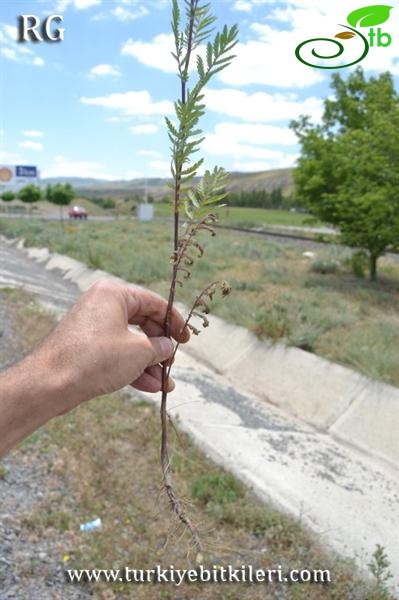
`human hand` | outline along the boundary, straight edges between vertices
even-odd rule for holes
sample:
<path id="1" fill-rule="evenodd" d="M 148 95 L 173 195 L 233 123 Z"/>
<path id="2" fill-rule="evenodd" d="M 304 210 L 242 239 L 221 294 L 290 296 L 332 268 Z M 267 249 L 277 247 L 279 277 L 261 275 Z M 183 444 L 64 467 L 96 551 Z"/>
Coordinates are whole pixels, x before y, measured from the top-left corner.
<path id="1" fill-rule="evenodd" d="M 173 352 L 173 342 L 163 335 L 163 326 L 167 305 L 166 301 L 154 293 L 144 289 L 104 279 L 93 285 L 78 301 L 45 341 L 39 351 L 48 371 L 48 377 L 60 377 L 65 391 L 60 413 L 66 412 L 84 400 L 115 391 L 128 384 L 146 392 L 158 392 L 161 388 L 161 362 L 171 357 Z M 184 320 L 177 310 L 173 310 L 171 322 L 171 336 L 176 340 L 186 343 L 190 336 L 188 327 L 183 332 Z M 145 335 L 140 335 L 129 330 L 128 324 L 139 326 Z M 169 380 L 167 390 L 171 391 L 175 387 L 173 381 Z"/>

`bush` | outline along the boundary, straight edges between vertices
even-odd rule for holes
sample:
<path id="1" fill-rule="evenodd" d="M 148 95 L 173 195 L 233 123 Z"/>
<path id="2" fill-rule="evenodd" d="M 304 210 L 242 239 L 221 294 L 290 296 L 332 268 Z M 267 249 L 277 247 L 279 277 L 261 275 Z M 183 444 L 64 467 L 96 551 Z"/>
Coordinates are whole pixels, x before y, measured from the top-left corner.
<path id="1" fill-rule="evenodd" d="M 360 250 L 353 253 L 351 259 L 351 266 L 353 274 L 360 278 L 364 278 L 368 270 L 369 264 L 369 259 L 367 254 L 364 250 Z"/>
<path id="2" fill-rule="evenodd" d="M 41 200 L 42 196 L 41 190 L 38 186 L 31 184 L 26 185 L 26 186 L 19 190 L 18 196 L 21 201 L 25 203 L 32 204 Z"/>
<path id="3" fill-rule="evenodd" d="M 316 273 L 323 274 L 332 274 L 337 272 L 339 267 L 339 263 L 334 260 L 322 259 L 318 259 L 311 263 L 311 268 L 310 266 L 311 271 Z"/>
<path id="4" fill-rule="evenodd" d="M 15 197 L 15 194 L 11 191 L 4 191 L 1 197 L 3 201 L 7 202 L 11 202 Z"/>
<path id="5" fill-rule="evenodd" d="M 116 205 L 115 201 L 111 198 L 103 198 L 99 197 L 101 198 L 93 198 L 91 201 L 98 206 L 99 206 L 104 209 L 114 209 Z"/>

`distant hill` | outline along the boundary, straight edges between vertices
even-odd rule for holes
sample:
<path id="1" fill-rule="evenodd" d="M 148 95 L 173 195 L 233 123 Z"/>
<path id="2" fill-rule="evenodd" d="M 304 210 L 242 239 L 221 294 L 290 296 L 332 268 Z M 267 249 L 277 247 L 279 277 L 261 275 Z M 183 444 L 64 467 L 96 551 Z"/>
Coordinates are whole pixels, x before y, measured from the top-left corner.
<path id="1" fill-rule="evenodd" d="M 147 186 L 147 193 L 157 200 L 169 193 L 168 178 L 140 178 L 131 180 L 109 181 L 92 178 L 66 177 L 58 178 L 50 178 L 41 180 L 43 184 L 70 183 L 75 189 L 78 194 L 89 198 L 102 197 L 109 197 L 120 198 L 131 197 L 136 195 L 143 196 Z M 236 192 L 240 191 L 263 190 L 269 191 L 281 187 L 284 195 L 291 193 L 293 186 L 292 168 L 279 169 L 250 173 L 232 172 L 229 176 L 228 190 Z"/>

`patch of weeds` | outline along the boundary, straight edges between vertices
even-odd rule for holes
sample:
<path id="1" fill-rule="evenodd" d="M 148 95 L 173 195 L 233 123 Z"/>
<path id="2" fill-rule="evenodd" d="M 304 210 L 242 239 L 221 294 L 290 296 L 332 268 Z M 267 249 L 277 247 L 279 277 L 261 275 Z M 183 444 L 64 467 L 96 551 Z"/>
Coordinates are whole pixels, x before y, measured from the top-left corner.
<path id="1" fill-rule="evenodd" d="M 52 507 L 45 507 L 35 511 L 24 519 L 23 523 L 28 529 L 41 531 L 45 529 L 53 528 L 61 532 L 68 531 L 71 527 L 72 523 L 74 520 L 71 513 L 55 509 Z"/>
<path id="2" fill-rule="evenodd" d="M 376 549 L 372 556 L 372 560 L 368 565 L 368 567 L 375 579 L 375 586 L 368 598 L 368 600 L 393 600 L 388 588 L 388 581 L 393 578 L 393 574 L 389 571 L 390 563 L 382 545 L 377 544 Z"/>
<path id="3" fill-rule="evenodd" d="M 6 466 L 0 464 L 0 480 L 4 480 L 6 477 L 8 473 L 8 470 Z"/>
<path id="4" fill-rule="evenodd" d="M 315 273 L 324 274 L 332 274 L 337 272 L 339 268 L 339 263 L 333 260 L 317 259 L 310 264 L 310 270 Z"/>
<path id="5" fill-rule="evenodd" d="M 392 315 L 391 318 L 387 317 L 366 329 L 361 327 L 357 328 L 352 331 L 350 336 L 346 336 L 339 344 L 336 348 L 332 347 L 335 351 L 334 356 L 335 360 L 339 360 L 338 353 L 343 363 L 349 365 L 359 371 L 370 377 L 374 378 L 381 379 L 393 385 L 399 386 L 399 374 L 398 370 L 399 358 L 399 319 Z"/>
<path id="6" fill-rule="evenodd" d="M 244 238 L 243 240 L 233 242 L 229 247 L 228 255 L 232 258 L 239 258 L 243 260 L 248 260 L 252 261 L 257 260 L 267 260 L 272 258 L 276 258 L 284 254 L 284 248 L 268 242 Z M 217 242 L 213 241 L 216 256 L 219 252 L 224 257 L 226 253 L 226 245 L 224 240 L 221 239 Z"/>
<path id="7" fill-rule="evenodd" d="M 105 268 L 104 263 L 104 261 L 100 252 L 88 243 L 87 246 L 87 257 L 85 262 L 87 263 L 89 267 L 102 270 Z"/>
<path id="8" fill-rule="evenodd" d="M 141 253 L 132 258 L 130 266 L 128 270 L 128 281 L 140 284 L 146 284 L 155 281 L 167 279 L 168 273 L 168 266 L 163 257 L 151 255 L 150 254 Z"/>
<path id="9" fill-rule="evenodd" d="M 366 276 L 369 266 L 369 259 L 367 253 L 364 251 L 360 250 L 354 252 L 351 257 L 351 267 L 353 274 L 360 278 L 364 278 Z"/>
<path id="10" fill-rule="evenodd" d="M 266 337 L 274 341 L 281 340 L 288 344 L 313 353 L 322 335 L 328 331 L 352 323 L 356 320 L 355 314 L 349 312 L 343 304 L 339 304 L 327 311 L 324 307 L 325 298 L 322 294 L 301 298 L 287 294 L 283 294 L 277 299 L 262 304 L 257 313 L 256 319 L 257 323 L 256 332 L 259 337 Z"/>
<path id="11" fill-rule="evenodd" d="M 139 408 L 146 407 L 152 407 L 152 402 L 144 398 L 143 398 L 138 397 L 131 400 L 135 407 Z"/>
<path id="12" fill-rule="evenodd" d="M 230 279 L 230 283 L 232 287 L 232 289 L 239 291 L 243 291 L 256 292 L 262 289 L 262 285 L 260 283 L 252 281 L 238 280 L 234 280 Z"/>
<path id="13" fill-rule="evenodd" d="M 291 332 L 293 322 L 289 311 L 289 307 L 280 301 L 276 300 L 262 305 L 257 312 L 255 319 L 255 333 L 261 338 L 268 338 L 274 341 L 276 341 L 286 336 Z"/>
<path id="14" fill-rule="evenodd" d="M 234 504 L 230 503 L 224 507 L 223 521 L 232 525 L 243 529 L 249 531 L 257 537 L 265 537 L 269 541 L 273 540 L 283 544 L 285 548 L 291 546 L 296 538 L 299 547 L 300 541 L 303 536 L 299 523 L 289 517 L 278 512 L 271 507 L 252 504 L 245 499 Z"/>
<path id="15" fill-rule="evenodd" d="M 217 504 L 222 505 L 230 502 L 234 502 L 239 498 L 244 496 L 245 492 L 244 486 L 231 474 L 223 472 L 217 472 L 202 476 L 195 479 L 192 483 L 192 494 L 194 498 L 204 505 L 213 505 Z"/>

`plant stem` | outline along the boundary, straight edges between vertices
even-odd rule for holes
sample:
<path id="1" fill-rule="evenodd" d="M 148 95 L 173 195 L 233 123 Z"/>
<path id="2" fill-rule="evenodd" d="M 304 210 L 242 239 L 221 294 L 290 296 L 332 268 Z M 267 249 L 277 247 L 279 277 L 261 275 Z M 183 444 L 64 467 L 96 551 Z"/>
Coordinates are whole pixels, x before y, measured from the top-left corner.
<path id="1" fill-rule="evenodd" d="M 164 485 L 173 510 L 181 521 L 189 528 L 198 546 L 199 542 L 195 529 L 188 518 L 181 503 L 174 493 L 171 479 L 168 446 L 168 441 L 167 388 L 170 362 L 167 360 L 162 363 L 162 393 L 160 413 L 161 415 L 161 463 Z M 174 257 L 168 301 L 164 325 L 165 336 L 170 337 L 170 323 L 175 295 L 177 274 L 177 269 L 176 258 L 178 250 L 181 173 L 184 166 L 177 156 L 175 163 L 174 202 L 174 224 L 173 257 Z M 190 18 L 189 25 L 189 35 L 186 55 L 184 61 L 184 69 L 180 63 L 179 68 L 181 83 L 181 102 L 186 105 L 186 84 L 192 47 L 192 37 L 195 17 L 198 0 L 191 0 Z"/>

